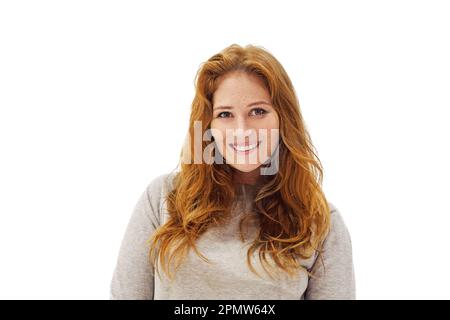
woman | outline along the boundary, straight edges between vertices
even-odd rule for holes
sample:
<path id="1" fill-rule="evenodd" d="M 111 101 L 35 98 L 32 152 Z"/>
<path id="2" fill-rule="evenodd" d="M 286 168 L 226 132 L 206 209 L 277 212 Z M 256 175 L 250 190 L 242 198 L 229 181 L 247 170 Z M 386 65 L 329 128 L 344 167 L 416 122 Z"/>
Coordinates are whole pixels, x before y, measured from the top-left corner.
<path id="1" fill-rule="evenodd" d="M 152 180 L 141 196 L 135 207 L 122 242 L 111 284 L 110 299 L 355 299 L 355 285 L 351 239 L 342 217 L 334 205 L 327 201 L 322 190 L 322 168 L 304 124 L 293 85 L 282 66 L 271 53 L 261 47 L 249 45 L 245 47 L 233 44 L 213 56 L 201 65 L 196 77 L 196 91 L 192 106 L 188 136 L 182 151 L 180 170 L 160 175 Z"/>

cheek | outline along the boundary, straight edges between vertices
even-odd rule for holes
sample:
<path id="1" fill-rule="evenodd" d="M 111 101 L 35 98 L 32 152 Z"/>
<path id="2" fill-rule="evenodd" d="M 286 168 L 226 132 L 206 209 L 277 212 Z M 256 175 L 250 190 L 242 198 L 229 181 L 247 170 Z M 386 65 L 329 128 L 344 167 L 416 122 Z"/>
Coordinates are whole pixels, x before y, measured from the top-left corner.
<path id="1" fill-rule="evenodd" d="M 274 139 L 276 140 L 278 136 L 279 126 L 278 118 L 274 116 L 274 117 L 269 118 L 261 124 L 260 129 L 267 133 L 266 134 L 268 138 L 268 140 Z"/>
<path id="2" fill-rule="evenodd" d="M 271 118 L 269 119 L 271 119 L 270 124 L 271 128 L 278 129 L 279 129 L 279 118 L 277 114 L 273 113 Z"/>
<path id="3" fill-rule="evenodd" d="M 273 112 L 269 114 L 260 122 L 259 128 L 265 128 L 269 130 L 272 129 L 278 129 L 279 127 L 279 120 L 277 115 Z"/>
<path id="4" fill-rule="evenodd" d="M 211 127 L 211 134 L 213 138 L 212 140 L 214 140 L 220 149 L 221 148 L 222 148 L 223 143 L 224 145 L 225 135 L 225 129 L 217 126 L 213 127 Z"/>
<path id="5" fill-rule="evenodd" d="M 266 147 L 266 155 L 269 156 L 275 151 L 279 142 L 279 123 L 277 115 L 272 117 L 267 119 L 268 120 L 264 123 L 264 127 L 266 134 L 267 140 L 265 145 Z"/>

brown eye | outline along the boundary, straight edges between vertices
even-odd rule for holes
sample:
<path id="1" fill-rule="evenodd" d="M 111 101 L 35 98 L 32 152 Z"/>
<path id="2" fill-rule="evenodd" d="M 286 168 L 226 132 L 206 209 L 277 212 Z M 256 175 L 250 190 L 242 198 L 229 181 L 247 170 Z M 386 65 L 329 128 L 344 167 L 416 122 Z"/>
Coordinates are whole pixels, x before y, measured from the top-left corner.
<path id="1" fill-rule="evenodd" d="M 228 112 L 222 112 L 218 114 L 217 117 L 218 118 L 227 118 L 230 113 Z M 221 115 L 225 114 L 225 116 L 223 116 Z"/>
<path id="2" fill-rule="evenodd" d="M 256 108 L 252 110 L 253 111 L 251 112 L 256 111 L 256 115 L 265 115 L 263 114 L 267 113 L 264 109 L 260 108 Z"/>

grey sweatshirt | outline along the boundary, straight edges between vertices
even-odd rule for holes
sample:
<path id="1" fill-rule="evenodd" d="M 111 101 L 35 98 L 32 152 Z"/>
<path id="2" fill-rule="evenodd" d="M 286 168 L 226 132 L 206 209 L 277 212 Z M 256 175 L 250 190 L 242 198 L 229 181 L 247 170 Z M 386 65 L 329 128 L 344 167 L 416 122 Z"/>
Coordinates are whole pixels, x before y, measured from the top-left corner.
<path id="1" fill-rule="evenodd" d="M 244 184 L 238 184 L 239 193 L 235 202 L 229 222 L 222 226 L 210 228 L 197 240 L 197 246 L 201 253 L 207 257 L 211 264 L 203 261 L 192 249 L 175 274 L 175 278 L 171 283 L 161 269 L 161 280 L 148 260 L 148 246 L 146 242 L 154 230 L 168 219 L 168 215 L 164 197 L 173 186 L 172 181 L 175 172 L 159 175 L 151 181 L 136 203 L 124 234 L 110 285 L 110 299 L 134 299 L 197 300 L 201 299 L 254 300 L 265 299 L 269 300 L 306 299 L 355 299 L 355 280 L 352 256 L 352 247 L 350 235 L 341 215 L 334 205 L 328 201 L 331 211 L 331 228 L 324 243 L 323 259 L 317 258 L 317 253 L 308 259 L 302 260 L 302 265 L 316 277 L 311 277 L 303 270 L 299 270 L 297 279 L 289 278 L 287 274 L 283 277 L 274 280 L 268 277 L 260 262 L 256 251 L 251 262 L 262 278 L 251 272 L 247 265 L 247 252 L 250 242 L 249 237 L 244 244 L 239 237 L 239 221 L 243 214 L 251 214 L 249 210 L 255 195 L 255 186 Z M 255 224 L 251 224 L 247 234 L 254 235 L 257 231 Z"/>

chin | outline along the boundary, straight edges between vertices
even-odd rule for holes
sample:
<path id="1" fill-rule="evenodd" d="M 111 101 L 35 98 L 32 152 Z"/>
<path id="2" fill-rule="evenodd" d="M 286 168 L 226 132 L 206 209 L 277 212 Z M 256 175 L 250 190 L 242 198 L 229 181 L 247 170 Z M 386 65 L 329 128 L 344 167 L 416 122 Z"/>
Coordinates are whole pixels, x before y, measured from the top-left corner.
<path id="1" fill-rule="evenodd" d="M 257 169 L 262 165 L 260 164 L 230 164 L 230 166 L 237 170 L 241 171 L 242 172 L 251 172 Z"/>

